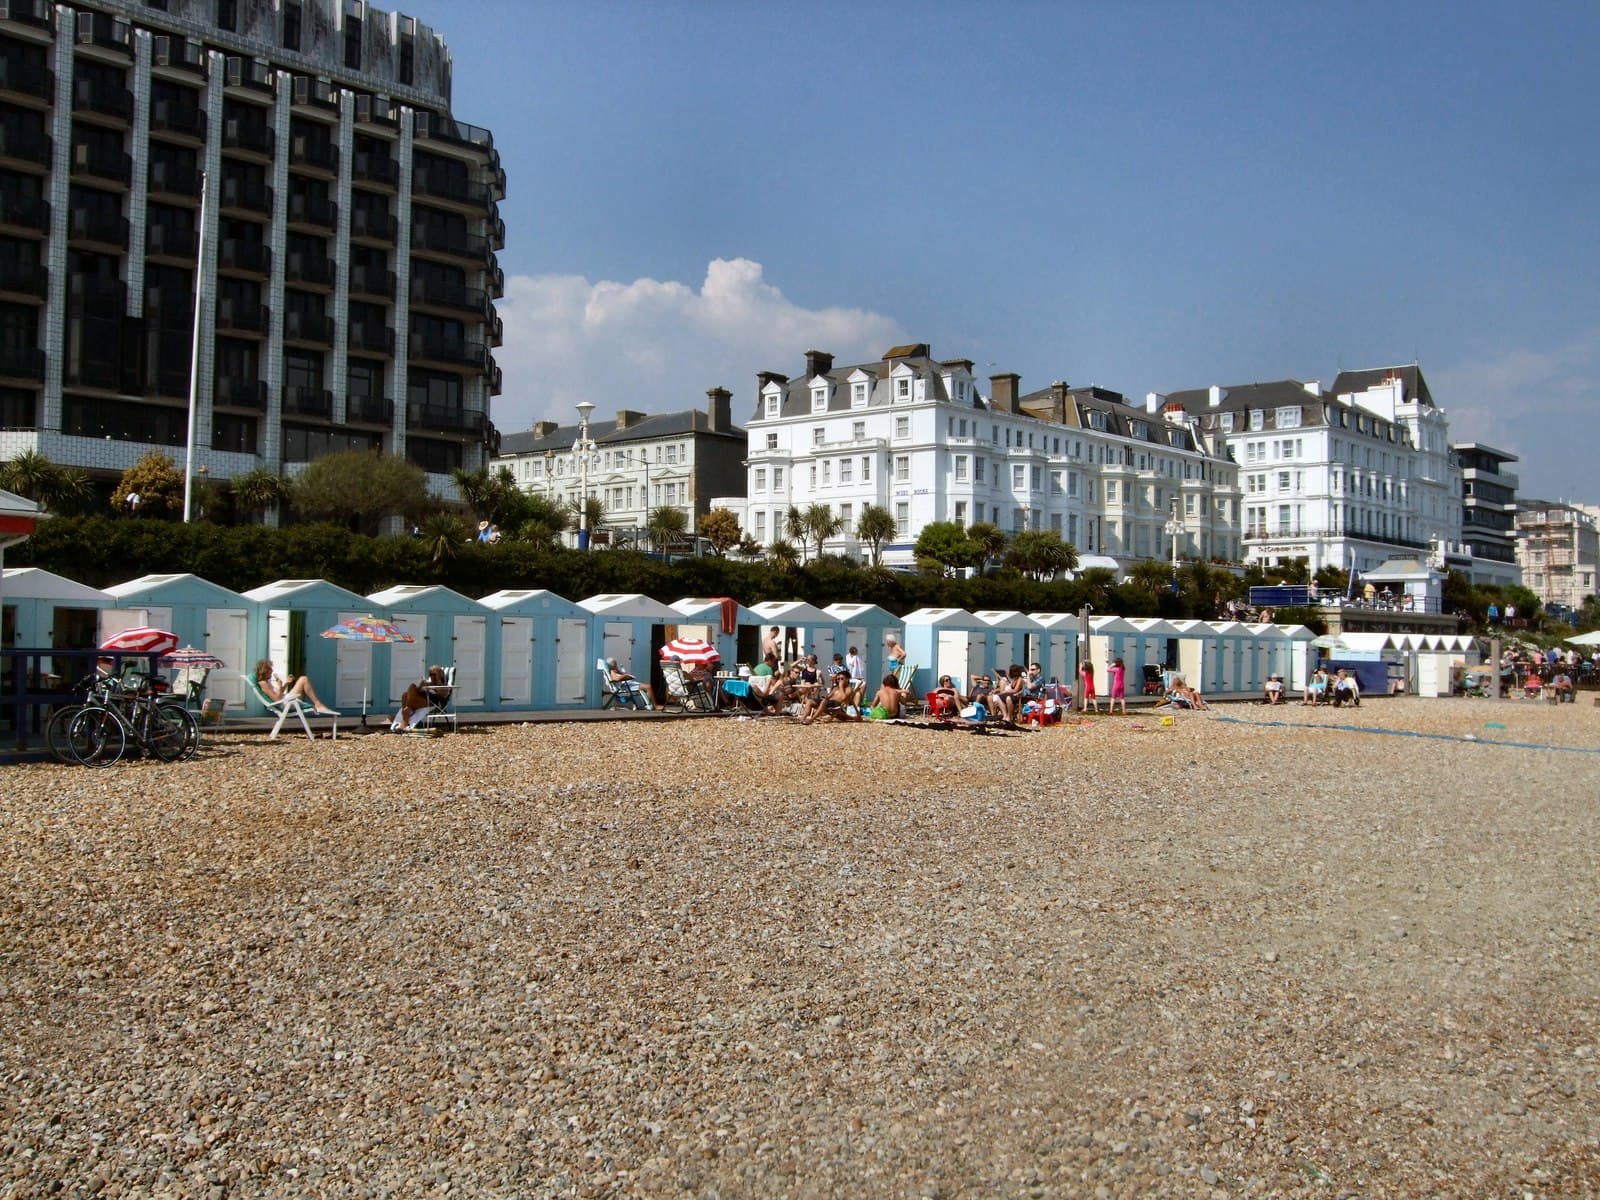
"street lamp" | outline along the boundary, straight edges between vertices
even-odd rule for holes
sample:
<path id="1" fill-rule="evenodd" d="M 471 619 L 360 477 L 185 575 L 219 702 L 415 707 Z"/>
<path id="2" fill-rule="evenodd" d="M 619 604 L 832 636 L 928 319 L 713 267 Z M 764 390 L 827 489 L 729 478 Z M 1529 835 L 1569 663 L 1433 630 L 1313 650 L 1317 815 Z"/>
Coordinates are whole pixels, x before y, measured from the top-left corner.
<path id="1" fill-rule="evenodd" d="M 596 405 L 585 401 L 575 404 L 580 416 L 579 437 L 574 446 L 574 452 L 579 458 L 580 474 L 579 529 L 579 550 L 588 550 L 590 541 L 590 532 L 587 526 L 588 475 L 589 459 L 595 446 L 589 437 L 589 418 Z"/>
<path id="2" fill-rule="evenodd" d="M 1172 570 L 1175 578 L 1178 570 L 1178 538 L 1183 529 L 1179 516 L 1178 500 L 1174 497 L 1170 506 L 1170 516 L 1163 529 L 1171 539 L 1171 554 Z"/>

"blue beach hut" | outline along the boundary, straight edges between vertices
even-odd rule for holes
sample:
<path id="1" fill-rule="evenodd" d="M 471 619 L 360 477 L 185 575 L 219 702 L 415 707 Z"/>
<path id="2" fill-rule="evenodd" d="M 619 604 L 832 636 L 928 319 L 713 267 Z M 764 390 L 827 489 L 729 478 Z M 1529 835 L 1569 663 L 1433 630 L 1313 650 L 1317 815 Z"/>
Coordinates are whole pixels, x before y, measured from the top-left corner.
<path id="1" fill-rule="evenodd" d="M 761 660 L 759 652 L 762 618 L 757 612 L 729 598 L 683 598 L 669 606 L 681 615 L 672 637 L 695 637 L 710 643 L 719 651 L 723 668 L 730 670 L 741 662 L 753 666 Z"/>
<path id="2" fill-rule="evenodd" d="M 986 661 L 989 627 L 972 613 L 961 608 L 924 608 L 907 615 L 905 619 L 905 645 L 909 662 L 916 666 L 914 685 L 917 695 L 925 695 L 941 675 L 948 674 L 965 691 L 972 674 L 985 671 L 989 665 Z"/>
<path id="3" fill-rule="evenodd" d="M 269 658 L 280 672 L 308 675 L 321 698 L 337 710 L 366 712 L 369 706 L 381 706 L 380 699 L 373 696 L 371 643 L 322 638 L 321 633 L 339 622 L 371 615 L 372 604 L 363 596 L 322 579 L 284 579 L 245 591 L 244 598 L 252 602 L 246 672 L 252 674 L 256 659 Z"/>
<path id="4" fill-rule="evenodd" d="M 843 627 L 843 635 L 841 645 L 846 654 L 852 646 L 857 649 L 863 661 L 864 679 L 874 687 L 885 675 L 885 640 L 891 635 L 903 643 L 904 623 L 901 618 L 876 605 L 865 603 L 835 603 L 822 609 Z"/>
<path id="5" fill-rule="evenodd" d="M 577 602 L 588 613 L 591 627 L 590 644 L 594 659 L 614 659 L 641 680 L 649 678 L 658 698 L 667 696 L 659 669 L 660 648 L 666 643 L 666 626 L 676 625 L 681 616 L 676 610 L 643 594 L 633 593 L 599 594 Z M 601 706 L 600 679 L 591 661 L 589 697 L 591 707 Z"/>
<path id="6" fill-rule="evenodd" d="M 92 649 L 100 643 L 101 613 L 116 606 L 114 596 L 38 567 L 5 568 L 0 583 L 0 644 L 9 649 L 29 648 Z"/>
<path id="7" fill-rule="evenodd" d="M 590 645 L 591 615 L 580 606 L 546 589 L 507 589 L 485 596 L 478 602 L 491 612 L 489 642 L 496 650 L 490 661 L 489 695 L 496 700 L 489 707 L 499 710 L 581 708 L 588 705 L 595 658 Z"/>
<path id="8" fill-rule="evenodd" d="M 1030 661 L 1038 657 L 1038 650 L 1044 630 L 1040 622 L 1016 610 L 978 610 L 972 614 L 985 628 L 985 662 L 997 673 L 1005 672 L 1013 663 L 1026 668 Z"/>
<path id="9" fill-rule="evenodd" d="M 1037 656 L 1041 664 L 1043 676 L 1048 680 L 1054 680 L 1070 688 L 1075 686 L 1078 658 L 1079 616 L 1074 613 L 1033 612 L 1028 615 L 1041 626 L 1040 647 Z"/>
<path id="10" fill-rule="evenodd" d="M 786 652 L 782 657 L 787 661 L 799 654 L 816 654 L 821 665 L 826 666 L 835 653 L 844 654 L 846 647 L 843 643 L 844 627 L 835 617 L 822 609 L 803 601 L 767 601 L 751 606 L 765 628 L 780 627 Z"/>
<path id="11" fill-rule="evenodd" d="M 489 643 L 489 610 L 475 600 L 442 585 L 419 585 L 399 584 L 372 594 L 367 599 L 417 640 L 412 643 L 394 643 L 377 647 L 375 677 L 381 689 L 387 685 L 389 707 L 398 706 L 408 686 L 424 677 L 430 664 L 456 668 L 453 699 L 456 710 L 481 710 L 486 707 L 487 664 L 493 651 Z"/>
<path id="12" fill-rule="evenodd" d="M 105 589 L 129 618 L 129 625 L 150 625 L 176 633 L 180 645 L 198 647 L 220 658 L 226 666 L 213 670 L 206 681 L 206 695 L 225 700 L 232 709 L 243 709 L 247 695 L 245 679 L 255 663 L 250 654 L 250 618 L 256 604 L 243 595 L 190 573 L 145 575 Z"/>

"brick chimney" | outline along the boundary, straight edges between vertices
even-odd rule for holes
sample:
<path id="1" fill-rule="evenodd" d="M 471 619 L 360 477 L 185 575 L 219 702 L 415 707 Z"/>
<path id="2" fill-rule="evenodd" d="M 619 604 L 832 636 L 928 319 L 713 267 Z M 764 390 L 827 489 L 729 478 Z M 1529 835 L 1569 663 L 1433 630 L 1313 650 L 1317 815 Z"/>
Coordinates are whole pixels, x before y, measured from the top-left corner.
<path id="1" fill-rule="evenodd" d="M 726 433 L 732 429 L 731 413 L 731 404 L 732 394 L 727 388 L 715 387 L 707 390 L 708 404 L 707 410 L 709 431 L 716 433 Z"/>
<path id="2" fill-rule="evenodd" d="M 647 416 L 643 412 L 635 410 L 617 409 L 615 421 L 615 428 L 619 431 L 629 428 L 643 420 Z"/>
<path id="3" fill-rule="evenodd" d="M 536 439 L 542 439 L 551 436 L 556 433 L 559 428 L 559 423 L 551 420 L 538 420 L 532 424 L 532 433 Z"/>
<path id="4" fill-rule="evenodd" d="M 1013 373 L 1007 373 L 990 376 L 992 408 L 997 412 L 1018 413 L 1018 399 L 1020 392 L 1020 375 Z"/>
<path id="5" fill-rule="evenodd" d="M 808 350 L 805 355 L 806 363 L 806 376 L 808 380 L 827 373 L 832 370 L 833 362 L 833 354 L 816 350 Z"/>

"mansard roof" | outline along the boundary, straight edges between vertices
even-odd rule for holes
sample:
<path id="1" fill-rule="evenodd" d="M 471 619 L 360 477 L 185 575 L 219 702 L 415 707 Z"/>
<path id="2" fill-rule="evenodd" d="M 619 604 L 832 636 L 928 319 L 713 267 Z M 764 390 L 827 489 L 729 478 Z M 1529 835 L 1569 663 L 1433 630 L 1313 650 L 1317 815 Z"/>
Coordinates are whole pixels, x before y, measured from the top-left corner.
<path id="1" fill-rule="evenodd" d="M 742 427 L 736 426 L 720 431 L 711 428 L 709 415 L 705 411 L 693 409 L 670 413 L 642 415 L 621 429 L 616 420 L 590 420 L 589 435 L 599 446 L 618 445 L 693 434 L 702 434 L 744 441 L 746 435 Z M 580 435 L 580 425 L 560 425 L 542 437 L 529 430 L 502 435 L 500 457 L 524 454 L 537 454 L 549 450 L 560 452 L 570 451 Z"/>
<path id="2" fill-rule="evenodd" d="M 869 377 L 868 408 L 888 407 L 893 403 L 891 373 L 902 367 L 926 382 L 928 399 L 953 403 L 954 398 L 945 384 L 945 377 L 972 366 L 969 360 L 935 360 L 927 344 L 916 343 L 890 348 L 881 360 L 852 364 L 838 364 L 817 375 L 806 374 L 790 379 L 775 372 L 761 373 L 753 420 L 765 416 L 764 397 L 773 383 L 782 390 L 779 417 L 812 416 L 811 390 L 818 378 L 825 378 L 830 388 L 827 412 L 842 412 L 852 408 L 850 377 L 858 371 Z M 967 404 L 975 408 L 984 408 L 975 380 Z"/>
<path id="3" fill-rule="evenodd" d="M 1340 372 L 1334 382 L 1332 390 L 1335 395 L 1342 395 L 1365 391 L 1396 379 L 1402 383 L 1404 400 L 1408 402 L 1415 402 L 1428 407 L 1437 407 L 1418 364 L 1405 365 Z"/>
<path id="4" fill-rule="evenodd" d="M 1191 424 L 1169 422 L 1161 412 L 1153 413 L 1132 404 L 1120 393 L 1096 386 L 1068 388 L 1063 385 L 1054 385 L 1019 397 L 1018 406 L 1022 413 L 1054 425 L 1057 402 L 1061 405 L 1060 424 L 1068 428 L 1091 429 L 1129 441 L 1185 451 L 1207 453 L 1206 447 L 1197 438 Z M 1103 430 L 1096 422 L 1093 413 L 1103 414 Z"/>

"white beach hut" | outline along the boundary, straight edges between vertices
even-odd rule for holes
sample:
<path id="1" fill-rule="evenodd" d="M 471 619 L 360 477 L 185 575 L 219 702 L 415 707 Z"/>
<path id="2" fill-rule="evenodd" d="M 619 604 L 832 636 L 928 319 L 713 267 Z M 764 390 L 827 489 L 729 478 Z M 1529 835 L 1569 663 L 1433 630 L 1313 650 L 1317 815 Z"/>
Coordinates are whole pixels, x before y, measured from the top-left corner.
<path id="1" fill-rule="evenodd" d="M 1038 659 L 1044 631 L 1042 624 L 1024 613 L 1014 610 L 977 610 L 972 615 L 987 628 L 984 661 L 993 669 L 991 673 L 1003 673 L 1014 663 L 1026 668 L 1031 660 Z"/>
<path id="2" fill-rule="evenodd" d="M 284 579 L 246 591 L 243 595 L 256 606 L 250 614 L 250 649 L 245 672 L 252 672 L 256 658 L 269 658 L 280 671 L 309 675 L 321 698 L 338 710 L 364 712 L 377 701 L 372 684 L 372 647 L 371 643 L 321 638 L 322 631 L 338 623 L 372 614 L 368 599 L 323 579 Z"/>
<path id="3" fill-rule="evenodd" d="M 487 699 L 487 664 L 497 650 L 489 644 L 489 611 L 479 602 L 442 585 L 399 584 L 371 594 L 367 600 L 415 639 L 412 643 L 380 644 L 374 656 L 377 681 L 387 689 L 387 708 L 398 707 L 409 686 L 425 677 L 430 664 L 455 668 L 453 703 L 457 710 L 484 709 Z"/>
<path id="4" fill-rule="evenodd" d="M 925 608 L 906 615 L 904 645 L 910 663 L 916 667 L 914 686 L 918 696 L 925 695 L 941 675 L 949 674 L 960 689 L 965 691 L 973 674 L 986 672 L 991 665 L 986 658 L 989 641 L 990 627 L 969 611 L 959 608 Z"/>
<path id="5" fill-rule="evenodd" d="M 1080 618 L 1076 613 L 1033 612 L 1028 615 L 1041 626 L 1040 647 L 1037 656 L 1041 664 L 1043 676 L 1048 680 L 1054 680 L 1069 688 L 1075 687 L 1078 662 L 1078 641 Z"/>
<path id="6" fill-rule="evenodd" d="M 115 599 L 124 628 L 147 625 L 169 630 L 178 635 L 180 645 L 198 647 L 220 658 L 226 666 L 212 671 L 206 681 L 206 695 L 223 700 L 233 709 L 241 710 L 247 697 L 245 677 L 254 665 L 249 653 L 250 617 L 256 604 L 243 595 L 190 573 L 145 575 L 105 589 Z"/>
<path id="7" fill-rule="evenodd" d="M 866 603 L 838 603 L 824 607 L 824 611 L 843 626 L 842 648 L 847 652 L 854 645 L 863 659 L 864 677 L 869 684 L 876 685 L 885 675 L 885 639 L 891 635 L 903 643 L 904 623 L 901 618 L 878 606 Z"/>
<path id="8" fill-rule="evenodd" d="M 834 653 L 844 654 L 844 626 L 837 618 L 822 609 L 803 601 L 764 601 L 751 606 L 764 628 L 780 627 L 786 649 L 785 660 L 797 654 L 816 654 L 821 665 L 826 666 Z"/>
<path id="9" fill-rule="evenodd" d="M 658 698 L 667 696 L 659 669 L 660 651 L 666 640 L 665 627 L 677 624 L 682 614 L 665 604 L 639 593 L 599 594 L 577 602 L 591 616 L 590 645 L 595 659 L 614 659 L 641 680 L 650 679 Z M 599 676 L 591 662 L 589 698 L 592 708 L 602 704 Z"/>
<path id="10" fill-rule="evenodd" d="M 723 669 L 732 670 L 741 662 L 753 666 L 760 662 L 760 642 L 762 617 L 753 610 L 729 598 L 683 598 L 670 605 L 681 617 L 672 636 L 698 638 L 714 645 L 720 654 Z"/>

